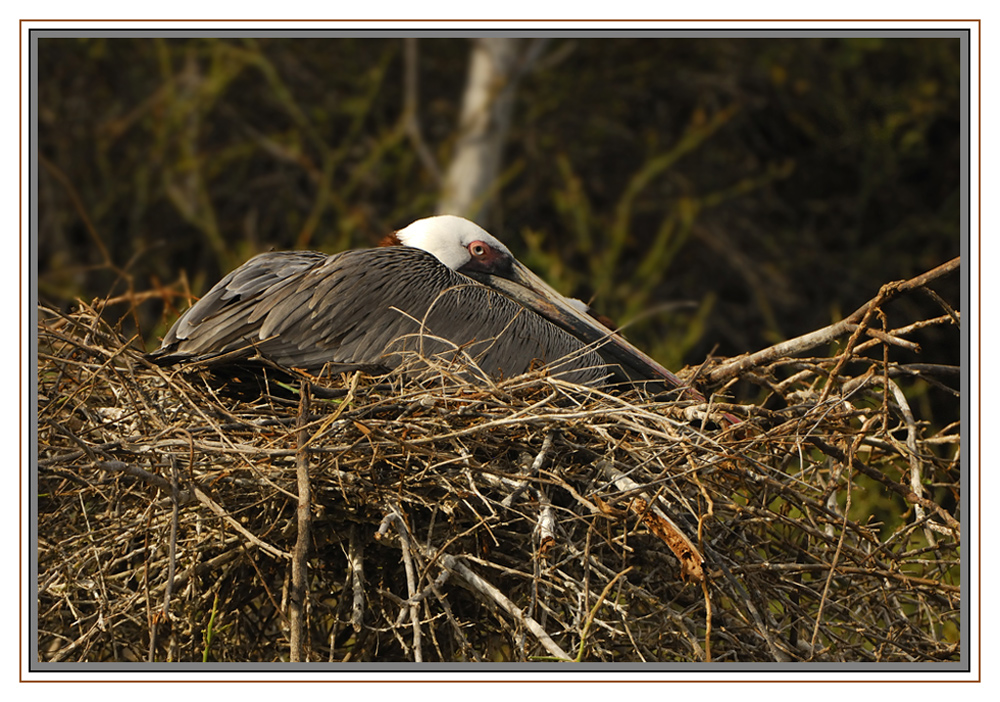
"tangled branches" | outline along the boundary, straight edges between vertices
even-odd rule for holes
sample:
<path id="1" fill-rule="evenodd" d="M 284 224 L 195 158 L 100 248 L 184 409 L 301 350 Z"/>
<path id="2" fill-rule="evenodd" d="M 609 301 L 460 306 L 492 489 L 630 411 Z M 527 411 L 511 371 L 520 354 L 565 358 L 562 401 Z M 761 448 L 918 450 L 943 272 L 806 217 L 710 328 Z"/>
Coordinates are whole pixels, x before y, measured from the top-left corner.
<path id="1" fill-rule="evenodd" d="M 239 393 L 201 369 L 166 370 L 151 365 L 86 305 L 70 317 L 43 308 L 39 327 L 38 584 L 39 660 L 46 661 L 674 661 L 948 661 L 960 659 L 959 424 L 920 421 L 907 397 L 928 376 L 936 392 L 949 393 L 957 369 L 917 367 L 888 360 L 907 330 L 867 333 L 871 316 L 845 326 L 849 351 L 826 358 L 773 357 L 737 372 L 767 390 L 758 403 L 704 405 L 632 391 L 619 396 L 572 386 L 539 373 L 477 385 L 439 364 L 374 378 L 357 373 L 323 381 L 296 374 L 292 383 L 272 379 L 266 393 Z M 958 314 L 952 311 L 926 324 L 952 325 Z M 723 412 L 742 417 L 738 425 L 718 421 Z"/>

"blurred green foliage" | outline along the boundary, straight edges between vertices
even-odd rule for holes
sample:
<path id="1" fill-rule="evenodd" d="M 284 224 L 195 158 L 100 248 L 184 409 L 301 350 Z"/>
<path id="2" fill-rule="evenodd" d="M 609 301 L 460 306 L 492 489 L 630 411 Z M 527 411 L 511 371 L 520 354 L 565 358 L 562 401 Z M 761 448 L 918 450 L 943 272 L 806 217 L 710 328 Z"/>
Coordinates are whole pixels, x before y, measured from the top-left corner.
<path id="1" fill-rule="evenodd" d="M 828 324 L 872 297 L 883 283 L 917 274 L 959 254 L 960 68 L 958 39 L 747 39 L 558 39 L 522 81 L 491 221 L 479 222 L 509 244 L 517 256 L 567 294 L 592 301 L 597 310 L 627 325 L 628 337 L 670 366 L 699 362 L 708 354 L 737 355 Z M 201 295 L 228 270 L 263 249 L 303 247 L 332 251 L 375 244 L 385 233 L 434 212 L 440 185 L 405 133 L 403 38 L 40 39 L 39 44 L 39 286 L 42 299 L 67 306 L 75 298 L 161 290 L 126 318 L 150 345 L 187 301 L 162 289 Z M 424 39 L 418 43 L 419 115 L 423 136 L 439 166 L 447 163 L 453 146 L 470 48 L 467 39 Z M 954 341 L 928 331 L 921 361 L 958 363 Z M 892 306 L 892 326 L 933 310 L 933 302 L 913 295 Z M 958 307 L 958 280 L 937 288 Z"/>

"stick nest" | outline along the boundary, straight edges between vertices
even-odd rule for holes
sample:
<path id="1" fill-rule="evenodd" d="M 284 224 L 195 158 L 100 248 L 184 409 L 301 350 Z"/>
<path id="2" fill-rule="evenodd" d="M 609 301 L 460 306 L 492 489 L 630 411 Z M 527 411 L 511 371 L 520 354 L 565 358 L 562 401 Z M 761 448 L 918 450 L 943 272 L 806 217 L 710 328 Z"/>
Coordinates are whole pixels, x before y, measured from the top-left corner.
<path id="1" fill-rule="evenodd" d="M 70 316 L 40 308 L 38 380 L 38 655 L 40 661 L 676 661 L 954 661 L 960 659 L 959 423 L 935 426 L 914 416 L 906 395 L 929 375 L 887 360 L 890 338 L 850 345 L 852 353 L 825 358 L 774 358 L 741 373 L 766 390 L 767 403 L 725 406 L 631 392 L 617 396 L 568 385 L 539 373 L 493 383 L 473 383 L 440 362 L 376 377 L 355 373 L 327 380 L 298 377 L 265 393 L 238 393 L 205 370 L 153 366 L 86 304 Z M 937 392 L 956 393 L 932 378 Z"/>

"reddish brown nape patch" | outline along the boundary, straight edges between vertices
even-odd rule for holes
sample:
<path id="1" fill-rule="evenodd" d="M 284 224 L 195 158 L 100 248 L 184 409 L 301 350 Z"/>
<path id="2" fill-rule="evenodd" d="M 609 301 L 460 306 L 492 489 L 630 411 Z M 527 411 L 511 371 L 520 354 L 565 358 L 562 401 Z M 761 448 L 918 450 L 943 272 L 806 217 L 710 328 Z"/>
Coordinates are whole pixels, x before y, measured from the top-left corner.
<path id="1" fill-rule="evenodd" d="M 395 232 L 392 232 L 381 240 L 378 245 L 379 247 L 396 246 L 402 245 L 402 243 Z"/>

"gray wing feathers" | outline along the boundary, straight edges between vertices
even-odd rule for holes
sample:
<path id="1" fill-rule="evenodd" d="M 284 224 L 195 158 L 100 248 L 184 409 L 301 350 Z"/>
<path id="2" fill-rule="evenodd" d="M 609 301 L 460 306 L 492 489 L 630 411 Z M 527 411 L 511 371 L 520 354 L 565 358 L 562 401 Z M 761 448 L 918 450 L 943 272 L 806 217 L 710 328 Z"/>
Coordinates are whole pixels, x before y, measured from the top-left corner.
<path id="1" fill-rule="evenodd" d="M 427 355 L 452 353 L 457 346 L 476 359 L 484 372 L 509 377 L 524 372 L 539 362 L 552 363 L 568 356 L 564 376 L 577 382 L 595 383 L 610 373 L 599 355 L 574 337 L 490 288 L 447 268 L 431 255 L 407 246 L 344 252 L 330 257 L 317 252 L 284 252 L 259 255 L 225 277 L 177 321 L 154 356 L 207 356 L 246 348 L 248 358 L 258 352 L 280 364 L 318 372 L 325 363 L 377 364 L 386 367 L 398 366 L 400 350 L 420 350 Z"/>
<path id="2" fill-rule="evenodd" d="M 194 337 L 205 320 L 216 317 L 222 311 L 228 309 L 239 309 L 239 302 L 259 299 L 264 292 L 279 287 L 282 282 L 289 280 L 327 258 L 323 253 L 308 252 L 275 252 L 258 255 L 228 274 L 200 300 L 180 317 L 164 339 L 163 346 Z M 201 328 L 201 333 L 205 335 L 205 329 Z"/>

